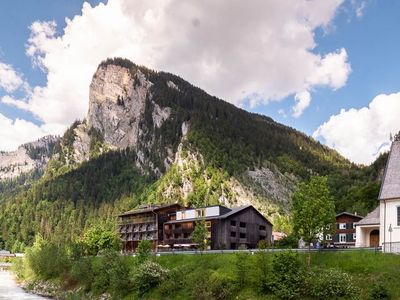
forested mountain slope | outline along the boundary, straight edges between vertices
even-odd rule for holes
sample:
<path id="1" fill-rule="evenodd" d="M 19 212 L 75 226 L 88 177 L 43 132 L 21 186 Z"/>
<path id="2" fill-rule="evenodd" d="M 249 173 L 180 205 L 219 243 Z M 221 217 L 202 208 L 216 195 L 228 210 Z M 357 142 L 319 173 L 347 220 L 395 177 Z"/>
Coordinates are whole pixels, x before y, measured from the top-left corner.
<path id="1" fill-rule="evenodd" d="M 18 250 L 31 243 L 36 232 L 46 236 L 58 235 L 67 238 L 78 237 L 86 226 L 101 219 L 114 221 L 117 213 L 143 203 L 180 202 L 187 205 L 199 206 L 220 203 L 230 206 L 246 204 L 253 204 L 274 220 L 278 226 L 290 210 L 290 197 L 297 183 L 317 174 L 328 176 L 338 211 L 347 210 L 365 213 L 373 207 L 379 187 L 380 174 L 386 157 L 382 155 L 373 166 L 363 167 L 354 165 L 334 151 L 296 130 L 278 123 L 267 117 L 247 112 L 212 96 L 173 74 L 153 71 L 124 59 L 116 58 L 102 62 L 93 77 L 89 98 L 89 111 L 85 120 L 74 122 L 54 148 L 52 157 L 48 164 L 42 177 L 29 185 L 20 186 L 11 193 L 5 187 L 0 195 L 0 234 L 8 247 Z"/>

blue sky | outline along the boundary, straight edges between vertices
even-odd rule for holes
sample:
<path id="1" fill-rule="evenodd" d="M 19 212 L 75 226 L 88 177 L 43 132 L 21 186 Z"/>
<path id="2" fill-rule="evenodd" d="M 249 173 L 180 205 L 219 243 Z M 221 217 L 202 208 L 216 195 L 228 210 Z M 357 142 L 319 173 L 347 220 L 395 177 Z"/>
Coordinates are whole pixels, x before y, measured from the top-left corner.
<path id="1" fill-rule="evenodd" d="M 355 162 L 367 164 L 373 161 L 380 152 L 386 150 L 389 144 L 389 134 L 399 131 L 400 98 L 398 79 L 400 75 L 400 35 L 395 34 L 400 27 L 400 1 L 356 0 L 298 1 L 298 7 L 293 8 L 289 0 L 277 4 L 273 1 L 255 1 L 252 8 L 231 7 L 229 1 L 224 6 L 207 1 L 200 5 L 194 2 L 182 8 L 172 1 L 171 7 L 160 0 L 144 4 L 137 0 L 122 0 L 98 1 L 91 1 L 83 8 L 83 1 L 51 0 L 30 1 L 14 0 L 0 3 L 0 62 L 22 80 L 23 84 L 11 91 L 0 86 L 0 150 L 12 150 L 19 144 L 49 133 L 60 134 L 72 120 L 85 117 L 88 99 L 88 84 L 97 64 L 108 56 L 124 56 L 153 68 L 173 72 L 216 95 L 248 110 L 270 116 L 276 120 L 313 136 Z M 296 105 L 295 96 L 310 94 L 296 117 L 293 112 Z M 255 93 L 259 95 L 254 102 L 242 100 Z"/>

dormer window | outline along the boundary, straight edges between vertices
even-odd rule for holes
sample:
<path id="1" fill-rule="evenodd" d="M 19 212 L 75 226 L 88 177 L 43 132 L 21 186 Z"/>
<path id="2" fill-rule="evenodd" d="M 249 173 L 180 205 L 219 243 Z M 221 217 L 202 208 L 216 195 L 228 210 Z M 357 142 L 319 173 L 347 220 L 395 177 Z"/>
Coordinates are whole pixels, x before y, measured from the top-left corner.
<path id="1" fill-rule="evenodd" d="M 196 209 L 196 217 L 199 218 L 204 217 L 205 215 L 205 209 Z"/>

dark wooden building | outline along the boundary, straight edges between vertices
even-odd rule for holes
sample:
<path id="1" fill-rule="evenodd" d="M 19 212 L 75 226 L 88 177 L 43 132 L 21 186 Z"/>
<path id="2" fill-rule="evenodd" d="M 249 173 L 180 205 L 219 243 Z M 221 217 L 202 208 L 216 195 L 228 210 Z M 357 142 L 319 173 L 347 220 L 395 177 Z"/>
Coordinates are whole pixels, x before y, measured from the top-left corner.
<path id="1" fill-rule="evenodd" d="M 332 246 L 339 247 L 354 247 L 356 240 L 356 228 L 354 224 L 358 222 L 363 219 L 363 216 L 346 212 L 343 212 L 336 215 L 336 227 L 334 236 L 328 234 L 325 238 L 326 242 Z"/>
<path id="2" fill-rule="evenodd" d="M 209 231 L 208 237 L 210 249 L 236 249 L 240 247 L 255 248 L 260 240 L 265 240 L 270 244 L 272 233 L 272 224 L 258 211 L 252 205 L 230 209 L 223 206 L 214 206 L 202 208 L 188 209 L 184 209 L 176 213 L 176 219 L 164 223 L 164 239 L 163 244 L 174 248 L 185 247 L 197 247 L 191 239 L 191 235 L 196 225 L 199 220 L 204 220 Z"/>
<path id="3" fill-rule="evenodd" d="M 124 252 L 128 252 L 135 251 L 140 240 L 151 240 L 154 250 L 163 240 L 163 226 L 165 222 L 172 220 L 176 217 L 176 212 L 182 208 L 179 204 L 170 204 L 172 205 L 154 206 L 150 205 L 141 207 L 139 209 L 127 212 L 123 214 L 119 215 L 118 231 L 122 240 Z"/>

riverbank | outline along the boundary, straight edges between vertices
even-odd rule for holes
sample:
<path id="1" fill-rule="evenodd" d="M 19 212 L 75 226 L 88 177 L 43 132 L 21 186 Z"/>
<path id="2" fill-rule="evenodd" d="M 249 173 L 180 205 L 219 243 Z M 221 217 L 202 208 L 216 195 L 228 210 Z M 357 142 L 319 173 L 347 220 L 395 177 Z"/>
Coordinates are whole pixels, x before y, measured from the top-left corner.
<path id="1" fill-rule="evenodd" d="M 46 298 L 33 294 L 28 293 L 16 283 L 15 276 L 11 272 L 7 270 L 0 270 L 0 300 L 42 300 Z"/>

